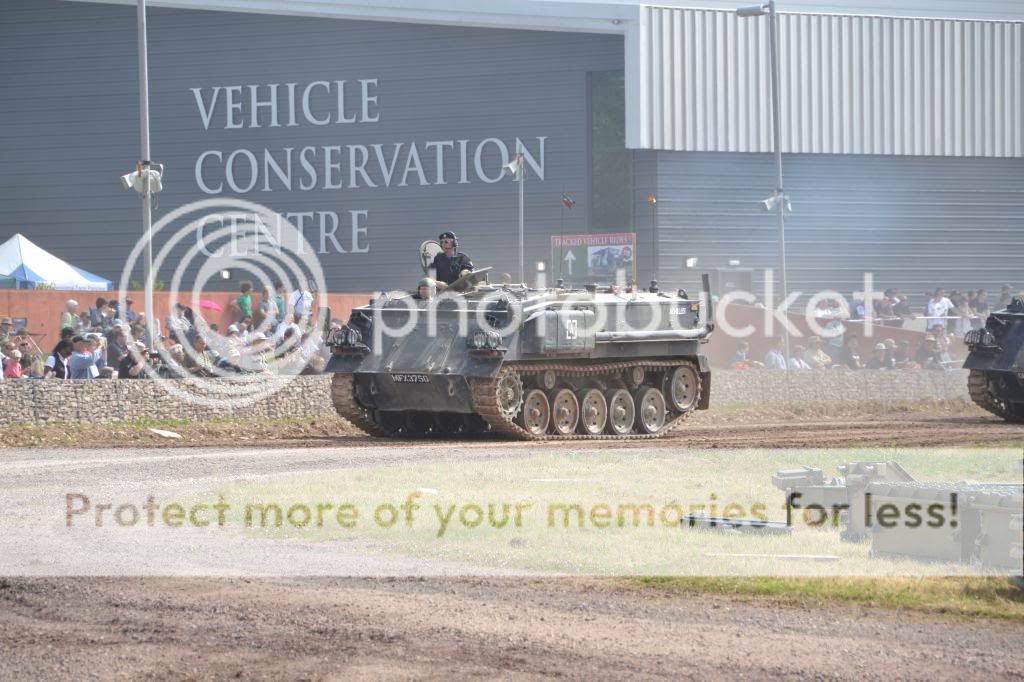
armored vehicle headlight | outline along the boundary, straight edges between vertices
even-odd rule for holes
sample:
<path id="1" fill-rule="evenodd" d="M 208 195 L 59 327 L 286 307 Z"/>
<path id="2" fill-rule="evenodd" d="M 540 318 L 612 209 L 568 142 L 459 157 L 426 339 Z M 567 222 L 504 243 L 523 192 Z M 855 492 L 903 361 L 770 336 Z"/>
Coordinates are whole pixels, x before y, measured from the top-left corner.
<path id="1" fill-rule="evenodd" d="M 497 349 L 501 344 L 502 338 L 497 332 L 493 331 L 488 331 L 486 335 L 487 336 L 486 343 L 487 347 L 491 349 Z"/>
<path id="2" fill-rule="evenodd" d="M 341 344 L 347 346 L 357 346 L 361 341 L 361 335 L 359 330 L 347 326 L 341 330 Z"/>
<path id="3" fill-rule="evenodd" d="M 477 349 L 485 348 L 487 344 L 487 333 L 480 329 L 467 339 L 467 345 L 472 348 Z"/>

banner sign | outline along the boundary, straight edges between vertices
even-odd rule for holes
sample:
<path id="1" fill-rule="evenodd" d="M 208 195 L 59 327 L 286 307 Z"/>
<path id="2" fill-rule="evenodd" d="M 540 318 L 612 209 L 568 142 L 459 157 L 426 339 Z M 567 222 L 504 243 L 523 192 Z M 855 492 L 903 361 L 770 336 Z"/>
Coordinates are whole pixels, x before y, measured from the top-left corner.
<path id="1" fill-rule="evenodd" d="M 599 233 L 556 235 L 551 236 L 552 268 L 555 278 L 563 279 L 568 283 L 610 283 L 615 281 L 618 269 L 624 271 L 626 280 L 636 280 L 636 232 L 626 233 Z"/>

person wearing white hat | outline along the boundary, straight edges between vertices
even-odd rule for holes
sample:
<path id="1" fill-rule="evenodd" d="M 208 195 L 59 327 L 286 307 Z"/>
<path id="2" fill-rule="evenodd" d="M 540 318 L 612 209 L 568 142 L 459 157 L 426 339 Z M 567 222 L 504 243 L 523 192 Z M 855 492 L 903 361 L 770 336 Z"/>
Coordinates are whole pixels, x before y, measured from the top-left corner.
<path id="1" fill-rule="evenodd" d="M 79 317 L 78 302 L 72 298 L 65 302 L 65 309 L 60 316 L 59 329 L 69 328 L 77 332 L 81 326 L 81 321 Z"/>

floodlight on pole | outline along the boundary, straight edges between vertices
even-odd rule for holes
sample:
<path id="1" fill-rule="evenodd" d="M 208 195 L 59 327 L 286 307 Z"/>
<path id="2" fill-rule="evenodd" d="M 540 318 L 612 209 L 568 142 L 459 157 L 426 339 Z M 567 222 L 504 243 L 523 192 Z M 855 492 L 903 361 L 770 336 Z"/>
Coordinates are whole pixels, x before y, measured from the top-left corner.
<path id="1" fill-rule="evenodd" d="M 785 235 L 785 210 L 791 210 L 790 200 L 784 189 L 781 143 L 781 120 L 778 27 L 778 16 L 775 0 L 771 0 L 761 5 L 744 7 L 736 10 L 737 15 L 742 18 L 769 16 L 769 47 L 772 108 L 773 142 L 777 181 L 775 190 L 771 196 L 762 202 L 767 210 L 776 212 L 778 239 L 778 257 L 780 273 L 780 288 L 779 301 L 784 301 L 788 295 Z M 790 356 L 790 341 L 788 325 L 783 325 L 784 349 L 787 369 Z"/>
<path id="2" fill-rule="evenodd" d="M 518 184 L 519 210 L 519 281 L 525 283 L 525 219 L 525 162 L 523 150 L 519 148 L 511 161 L 503 166 L 503 172 L 513 176 Z"/>
<path id="3" fill-rule="evenodd" d="M 773 9 L 767 4 L 761 4 L 763 5 L 750 6 L 739 8 L 735 11 L 737 15 L 742 18 L 748 18 L 762 16 L 770 13 Z"/>

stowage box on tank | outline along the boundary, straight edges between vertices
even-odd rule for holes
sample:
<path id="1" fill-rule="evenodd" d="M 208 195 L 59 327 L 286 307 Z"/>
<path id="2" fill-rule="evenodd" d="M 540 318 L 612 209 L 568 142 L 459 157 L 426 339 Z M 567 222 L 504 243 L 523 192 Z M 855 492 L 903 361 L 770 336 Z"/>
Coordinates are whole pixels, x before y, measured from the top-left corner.
<path id="1" fill-rule="evenodd" d="M 335 373 L 332 390 L 336 410 L 359 428 L 376 436 L 456 435 L 490 431 L 519 439 L 660 437 L 679 424 L 691 411 L 708 407 L 711 376 L 702 348 L 713 328 L 710 305 L 681 292 L 659 292 L 654 284 L 648 291 L 620 291 L 617 287 L 555 288 L 532 289 L 522 285 L 490 285 L 483 271 L 476 271 L 431 300 L 408 296 L 382 297 L 353 311 L 347 325 L 328 336 L 333 354 L 326 370 Z"/>
<path id="2" fill-rule="evenodd" d="M 970 351 L 963 367 L 969 369 L 969 390 L 972 400 L 985 409 L 1009 421 L 1024 422 L 1024 297 L 1015 297 L 1006 309 L 990 314 L 983 328 L 972 330 L 966 334 L 964 340 Z"/>

